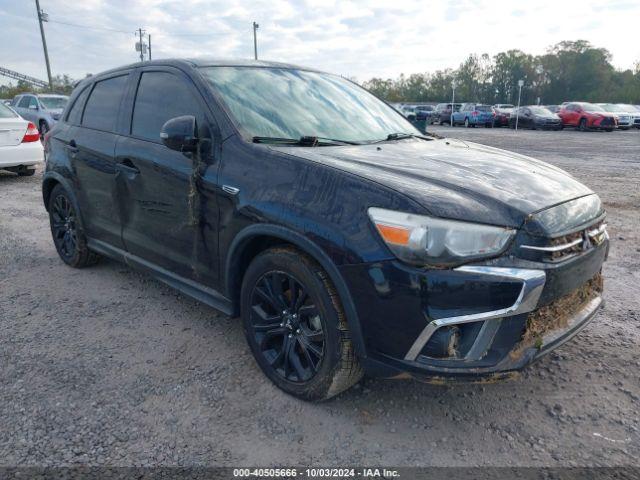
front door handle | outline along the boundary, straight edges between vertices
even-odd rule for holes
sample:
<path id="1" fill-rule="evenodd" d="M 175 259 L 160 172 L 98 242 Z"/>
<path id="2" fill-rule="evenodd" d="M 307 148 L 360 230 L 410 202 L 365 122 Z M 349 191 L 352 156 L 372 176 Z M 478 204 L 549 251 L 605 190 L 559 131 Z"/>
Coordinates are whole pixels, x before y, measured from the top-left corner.
<path id="1" fill-rule="evenodd" d="M 126 159 L 121 162 L 116 164 L 116 169 L 124 173 L 131 175 L 136 175 L 140 173 L 140 171 L 130 159 Z"/>

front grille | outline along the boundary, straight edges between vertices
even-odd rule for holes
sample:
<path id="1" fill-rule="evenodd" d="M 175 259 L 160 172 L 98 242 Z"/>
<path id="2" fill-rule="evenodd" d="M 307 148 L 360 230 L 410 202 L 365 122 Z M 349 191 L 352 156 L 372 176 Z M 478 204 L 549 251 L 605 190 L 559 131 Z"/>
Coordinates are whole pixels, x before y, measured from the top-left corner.
<path id="1" fill-rule="evenodd" d="M 591 300 L 601 295 L 603 288 L 603 278 L 600 271 L 597 274 L 577 289 L 545 306 L 533 311 L 528 315 L 526 328 L 519 347 L 535 345 L 540 343 L 544 335 L 554 330 L 566 328 L 569 324 L 570 319 L 583 309 Z"/>
<path id="2" fill-rule="evenodd" d="M 565 260 L 582 252 L 593 247 L 601 244 L 608 236 L 606 230 L 606 223 L 601 221 L 585 229 L 558 237 L 553 238 L 548 241 L 548 245 L 537 246 L 529 245 L 522 245 L 520 248 L 541 253 L 543 261 L 552 262 L 557 262 Z"/>

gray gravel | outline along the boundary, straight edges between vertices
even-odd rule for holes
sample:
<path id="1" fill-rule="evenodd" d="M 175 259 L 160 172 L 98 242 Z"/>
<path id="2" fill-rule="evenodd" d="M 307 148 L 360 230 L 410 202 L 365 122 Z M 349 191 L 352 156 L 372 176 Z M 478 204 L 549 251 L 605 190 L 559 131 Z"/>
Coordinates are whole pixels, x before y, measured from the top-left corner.
<path id="1" fill-rule="evenodd" d="M 605 270 L 607 307 L 577 338 L 506 383 L 479 385 L 435 386 L 409 381 L 364 380 L 355 388 L 324 404 L 305 404 L 281 393 L 259 371 L 246 347 L 239 322 L 220 314 L 121 264 L 106 260 L 91 269 L 73 270 L 63 265 L 54 252 L 40 193 L 41 174 L 26 179 L 0 172 L 0 465 L 244 465 L 357 464 L 415 466 L 441 465 L 640 465 L 640 358 L 639 354 L 640 324 L 640 131 L 605 133 L 541 132 L 433 127 L 435 131 L 532 155 L 566 169 L 600 194 L 608 208 L 612 248 Z"/>

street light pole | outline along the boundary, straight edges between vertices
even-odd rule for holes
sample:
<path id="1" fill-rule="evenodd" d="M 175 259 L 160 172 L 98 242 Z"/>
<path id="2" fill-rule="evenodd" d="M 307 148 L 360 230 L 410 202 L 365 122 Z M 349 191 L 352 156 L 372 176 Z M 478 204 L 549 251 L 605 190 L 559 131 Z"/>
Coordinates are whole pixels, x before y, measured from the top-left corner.
<path id="1" fill-rule="evenodd" d="M 521 91 L 524 84 L 524 80 L 519 80 L 518 83 L 519 88 L 518 101 L 516 113 L 515 131 L 519 130 L 518 129 L 519 111 L 521 99 Z"/>
<path id="2" fill-rule="evenodd" d="M 257 46 L 257 29 L 259 28 L 259 24 L 254 21 L 253 24 L 253 30 L 254 50 L 254 59 L 256 60 L 258 59 Z"/>
<path id="3" fill-rule="evenodd" d="M 452 80 L 451 84 L 452 90 L 452 99 L 451 106 L 450 123 L 450 127 L 453 127 L 453 117 L 455 98 L 455 86 L 456 88 L 455 80 Z"/>
<path id="4" fill-rule="evenodd" d="M 39 25 L 42 41 L 44 52 L 45 59 L 48 78 L 49 86 L 50 89 L 53 90 L 53 85 L 49 59 L 48 52 L 44 30 L 43 25 L 43 21 L 47 21 L 48 16 L 40 9 L 39 0 L 35 0 L 37 10 Z"/>

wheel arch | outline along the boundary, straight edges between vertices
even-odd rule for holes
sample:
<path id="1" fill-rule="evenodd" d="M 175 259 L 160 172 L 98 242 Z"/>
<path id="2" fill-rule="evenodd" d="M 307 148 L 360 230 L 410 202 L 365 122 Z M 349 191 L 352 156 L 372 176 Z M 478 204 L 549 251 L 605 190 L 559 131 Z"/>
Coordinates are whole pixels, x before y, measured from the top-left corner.
<path id="1" fill-rule="evenodd" d="M 49 202 L 51 194 L 56 185 L 61 185 L 67 192 L 78 215 L 80 222 L 82 222 L 82 216 L 80 211 L 75 193 L 68 179 L 67 179 L 57 172 L 49 171 L 44 174 L 42 186 L 42 192 L 45 209 L 48 211 L 49 207 Z"/>
<path id="2" fill-rule="evenodd" d="M 316 244 L 302 235 L 285 227 L 267 224 L 258 224 L 247 227 L 236 235 L 228 251 L 224 265 L 224 287 L 226 295 L 231 300 L 235 316 L 240 312 L 240 291 L 243 278 L 247 268 L 253 259 L 263 251 L 274 246 L 290 245 L 313 258 L 325 271 L 331 280 L 340 298 L 349 327 L 352 341 L 357 354 L 360 358 L 364 358 L 366 354 L 362 332 L 356 310 L 347 287 L 336 266 L 327 254 Z"/>

